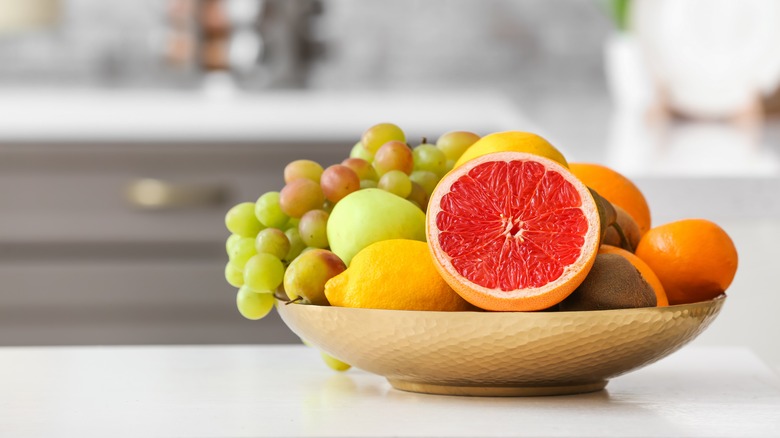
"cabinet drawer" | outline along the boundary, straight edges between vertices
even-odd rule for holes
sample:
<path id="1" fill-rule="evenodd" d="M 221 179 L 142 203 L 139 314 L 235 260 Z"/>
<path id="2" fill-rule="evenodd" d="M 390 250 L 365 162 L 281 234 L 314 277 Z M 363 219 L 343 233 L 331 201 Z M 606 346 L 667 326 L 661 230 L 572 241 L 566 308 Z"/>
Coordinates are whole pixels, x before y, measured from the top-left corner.
<path id="1" fill-rule="evenodd" d="M 276 312 L 259 321 L 245 320 L 235 308 L 235 289 L 225 283 L 223 276 L 224 261 L 218 256 L 177 260 L 149 257 L 134 259 L 92 260 L 88 257 L 69 262 L 57 261 L 0 261 L 0 345 L 129 344 L 197 344 L 296 343 L 301 341 L 281 322 Z"/>
<path id="2" fill-rule="evenodd" d="M 302 158 L 312 159 L 326 166 L 340 161 L 350 152 L 348 143 L 314 144 L 278 143 L 274 144 L 253 144 L 73 145 L 0 145 L 0 242 L 116 242 L 137 241 L 168 242 L 217 241 L 226 238 L 223 220 L 227 207 L 239 202 L 256 200 L 260 194 L 283 187 L 283 168 L 290 161 Z M 128 188 L 142 179 L 153 179 L 190 192 L 213 191 L 219 195 L 172 208 L 142 208 L 128 196 Z"/>

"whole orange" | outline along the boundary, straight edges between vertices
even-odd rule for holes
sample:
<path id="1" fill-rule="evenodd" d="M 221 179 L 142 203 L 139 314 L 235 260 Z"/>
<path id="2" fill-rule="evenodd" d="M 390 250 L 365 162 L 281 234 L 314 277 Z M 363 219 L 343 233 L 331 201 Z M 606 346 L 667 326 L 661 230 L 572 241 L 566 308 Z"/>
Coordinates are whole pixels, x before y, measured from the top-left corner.
<path id="1" fill-rule="evenodd" d="M 706 219 L 684 219 L 659 226 L 651 229 L 642 237 L 636 250 L 636 255 L 648 264 L 658 277 L 664 287 L 670 304 L 682 304 L 709 300 L 725 292 L 735 276 L 738 263 L 737 249 L 729 236 L 720 226 Z"/>
<path id="2" fill-rule="evenodd" d="M 602 165 L 590 163 L 569 163 L 570 171 L 589 187 L 613 204 L 622 207 L 636 222 L 642 235 L 651 228 L 651 215 L 649 206 L 643 194 L 633 182 L 615 170 Z"/>

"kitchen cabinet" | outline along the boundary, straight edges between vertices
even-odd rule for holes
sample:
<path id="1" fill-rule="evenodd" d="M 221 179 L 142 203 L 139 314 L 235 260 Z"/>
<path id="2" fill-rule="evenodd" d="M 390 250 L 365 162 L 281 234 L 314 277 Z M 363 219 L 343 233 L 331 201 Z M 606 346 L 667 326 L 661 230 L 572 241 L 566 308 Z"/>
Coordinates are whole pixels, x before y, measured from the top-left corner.
<path id="1" fill-rule="evenodd" d="M 293 142 L 266 144 L 237 143 L 139 144 L 12 144 L 0 146 L 0 345 L 171 343 L 211 343 L 298 342 L 297 338 L 283 326 L 276 315 L 253 323 L 242 318 L 235 309 L 234 289 L 225 283 L 222 272 L 226 263 L 224 213 L 235 203 L 255 200 L 262 192 L 280 189 L 284 164 L 304 156 L 326 165 L 341 161 L 350 144 L 335 142 L 318 144 Z M 139 203 L 138 195 L 129 192 L 135 183 L 150 178 L 181 191 L 204 192 L 208 196 L 192 198 L 177 206 Z"/>

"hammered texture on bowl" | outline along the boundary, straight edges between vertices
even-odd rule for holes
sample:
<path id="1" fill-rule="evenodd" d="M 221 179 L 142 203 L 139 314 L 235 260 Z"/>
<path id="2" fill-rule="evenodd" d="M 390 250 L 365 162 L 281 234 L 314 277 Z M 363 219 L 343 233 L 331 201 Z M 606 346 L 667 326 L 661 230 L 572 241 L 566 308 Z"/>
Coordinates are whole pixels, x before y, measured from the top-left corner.
<path id="1" fill-rule="evenodd" d="M 673 352 L 697 336 L 718 314 L 725 300 L 723 295 L 715 300 L 700 303 L 654 308 L 576 312 L 439 312 L 360 309 L 278 303 L 277 310 L 292 331 L 313 345 L 359 368 L 386 377 L 396 388 L 424 392 L 482 395 L 520 395 L 583 392 L 602 389 L 608 379 L 649 364 Z"/>

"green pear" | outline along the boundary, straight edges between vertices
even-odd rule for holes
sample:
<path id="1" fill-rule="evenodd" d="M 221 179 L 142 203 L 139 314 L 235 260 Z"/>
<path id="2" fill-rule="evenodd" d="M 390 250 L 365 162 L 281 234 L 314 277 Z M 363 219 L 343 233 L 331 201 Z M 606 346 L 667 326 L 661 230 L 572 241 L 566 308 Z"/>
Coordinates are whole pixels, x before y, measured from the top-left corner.
<path id="1" fill-rule="evenodd" d="M 405 239 L 426 241 L 425 222 L 425 214 L 416 206 L 405 199 L 380 189 L 369 188 L 356 191 L 343 198 L 334 206 L 327 224 L 327 235 L 331 251 L 337 255 L 349 266 L 351 260 L 360 250 L 375 242 L 392 239 Z"/>

